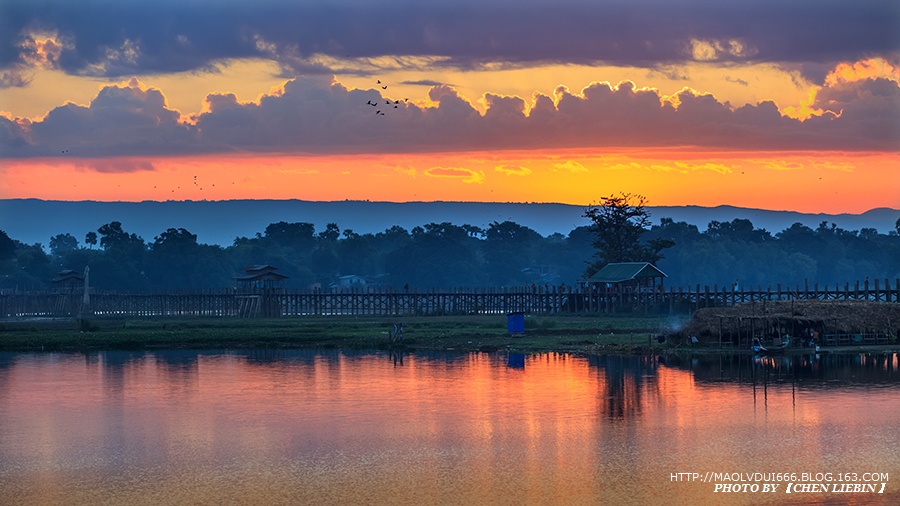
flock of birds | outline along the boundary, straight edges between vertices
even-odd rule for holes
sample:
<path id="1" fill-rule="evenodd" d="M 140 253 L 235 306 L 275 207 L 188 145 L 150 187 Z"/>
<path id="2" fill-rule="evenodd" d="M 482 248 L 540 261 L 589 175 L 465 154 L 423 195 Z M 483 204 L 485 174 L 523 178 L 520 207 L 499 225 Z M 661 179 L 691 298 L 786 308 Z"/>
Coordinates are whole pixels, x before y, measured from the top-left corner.
<path id="1" fill-rule="evenodd" d="M 392 101 L 387 99 L 384 103 L 389 109 L 392 105 L 394 109 L 399 108 L 400 101 L 398 100 Z M 367 100 L 367 105 L 374 107 L 378 107 L 380 105 L 378 101 Z M 387 90 L 388 86 L 382 84 L 381 80 L 377 80 L 377 85 L 379 85 L 382 90 Z M 377 115 L 386 115 L 381 109 L 377 109 L 375 113 Z M 408 98 L 404 98 L 404 102 L 408 102 Z"/>

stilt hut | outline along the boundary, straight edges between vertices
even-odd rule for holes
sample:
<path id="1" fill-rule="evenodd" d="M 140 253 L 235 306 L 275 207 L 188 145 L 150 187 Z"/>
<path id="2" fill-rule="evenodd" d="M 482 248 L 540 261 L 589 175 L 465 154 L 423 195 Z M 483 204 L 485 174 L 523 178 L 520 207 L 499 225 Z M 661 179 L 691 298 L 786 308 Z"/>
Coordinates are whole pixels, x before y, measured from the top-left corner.
<path id="1" fill-rule="evenodd" d="M 649 262 L 622 262 L 620 263 L 609 263 L 584 282 L 590 289 L 591 293 L 596 294 L 600 302 L 605 304 L 607 313 L 621 305 L 645 305 L 654 301 L 654 295 L 663 293 L 663 280 L 667 275 Z"/>

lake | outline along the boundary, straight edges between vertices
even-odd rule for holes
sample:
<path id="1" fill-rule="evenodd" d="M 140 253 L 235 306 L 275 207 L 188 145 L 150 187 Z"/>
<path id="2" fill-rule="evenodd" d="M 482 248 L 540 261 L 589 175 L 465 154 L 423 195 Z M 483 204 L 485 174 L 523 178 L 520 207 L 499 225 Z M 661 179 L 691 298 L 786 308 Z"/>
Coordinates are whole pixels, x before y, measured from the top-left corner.
<path id="1" fill-rule="evenodd" d="M 610 356 L 361 352 L 261 350 L 114 352 L 88 354 L 0 354 L 0 504 L 55 504 L 461 504 L 900 504 L 900 357 L 895 353 L 755 358 L 749 355 L 632 357 Z"/>

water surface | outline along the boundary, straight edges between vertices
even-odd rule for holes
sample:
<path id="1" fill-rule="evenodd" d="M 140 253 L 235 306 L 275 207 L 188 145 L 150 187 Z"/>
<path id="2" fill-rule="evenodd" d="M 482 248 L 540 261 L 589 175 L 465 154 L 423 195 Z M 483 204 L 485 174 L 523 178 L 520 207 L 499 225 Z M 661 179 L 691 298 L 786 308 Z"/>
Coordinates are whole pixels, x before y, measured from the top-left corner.
<path id="1" fill-rule="evenodd" d="M 21 504 L 844 504 L 900 504 L 900 370 L 897 353 L 755 359 L 748 356 L 698 357 L 583 357 L 561 354 L 414 354 L 250 350 L 245 352 L 209 351 L 107 352 L 92 354 L 0 354 L 0 503 Z M 779 493 L 717 493 L 710 482 L 673 480 L 674 472 L 781 473 L 856 473 L 859 483 L 886 483 L 883 494 L 783 493 L 787 483 L 781 480 Z M 877 480 L 861 481 L 863 473 L 877 473 Z"/>

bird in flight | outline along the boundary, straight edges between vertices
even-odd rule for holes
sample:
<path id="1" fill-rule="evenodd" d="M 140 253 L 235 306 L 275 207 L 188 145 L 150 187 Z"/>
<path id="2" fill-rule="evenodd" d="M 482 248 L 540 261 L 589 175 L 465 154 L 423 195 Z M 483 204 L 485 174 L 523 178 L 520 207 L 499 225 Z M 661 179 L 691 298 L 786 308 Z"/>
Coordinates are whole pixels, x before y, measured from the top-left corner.
<path id="1" fill-rule="evenodd" d="M 385 99 L 384 104 L 389 107 L 393 106 L 394 109 L 399 108 L 398 104 L 400 103 L 400 100 L 395 100 Z M 379 79 L 377 79 L 376 82 L 381 88 L 382 90 L 386 90 L 389 86 L 381 83 L 383 82 Z M 380 104 L 378 101 L 367 100 L 367 104 L 374 107 Z M 385 113 L 380 109 L 376 110 L 376 115 L 385 115 Z M 408 102 L 408 98 L 403 101 Z"/>

